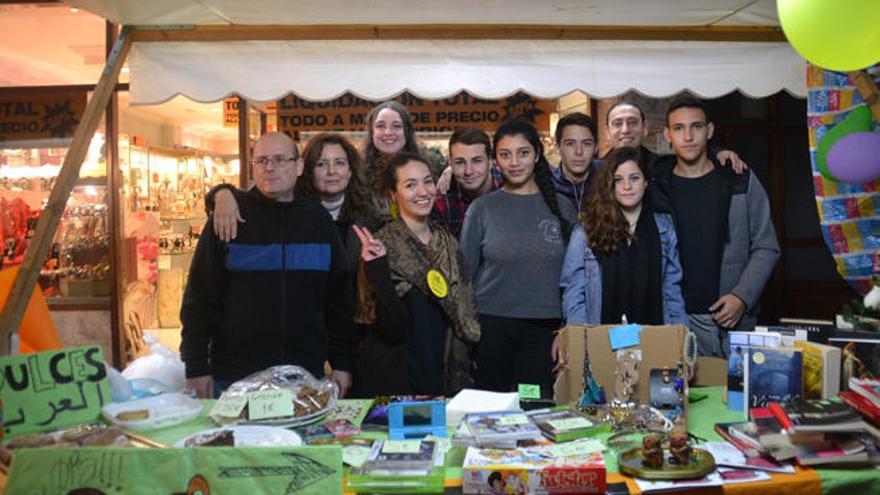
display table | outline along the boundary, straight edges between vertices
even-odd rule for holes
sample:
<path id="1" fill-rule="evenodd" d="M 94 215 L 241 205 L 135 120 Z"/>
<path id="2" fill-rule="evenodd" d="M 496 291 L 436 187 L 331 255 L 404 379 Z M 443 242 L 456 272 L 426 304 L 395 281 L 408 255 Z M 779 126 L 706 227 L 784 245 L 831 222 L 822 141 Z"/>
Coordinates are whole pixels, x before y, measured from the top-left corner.
<path id="1" fill-rule="evenodd" d="M 772 474 L 770 481 L 727 485 L 722 488 L 701 489 L 687 492 L 697 494 L 777 494 L 782 495 L 859 494 L 880 493 L 880 470 L 872 468 L 850 469 L 822 469 L 814 470 L 798 468 L 795 474 Z M 722 400 L 723 389 L 719 387 L 693 388 L 692 393 L 705 393 L 708 397 L 690 405 L 689 414 L 689 428 L 692 434 L 707 440 L 722 440 L 714 431 L 714 423 L 744 420 L 741 414 L 728 410 Z M 147 432 L 143 435 L 169 447 L 188 435 L 216 427 L 207 415 L 215 401 L 206 401 L 205 411 L 198 419 L 182 425 Z M 633 480 L 618 473 L 616 459 L 613 453 L 606 452 L 606 462 L 608 474 L 608 488 L 610 493 L 640 493 Z M 464 448 L 454 447 L 446 456 L 446 487 L 449 492 L 458 492 L 462 484 L 462 464 L 465 452 Z M 368 438 L 383 438 L 384 432 L 366 432 L 361 435 Z M 0 479 L 0 488 L 5 480 Z"/>
<path id="2" fill-rule="evenodd" d="M 771 481 L 726 485 L 723 490 L 713 489 L 697 490 L 690 493 L 809 495 L 844 493 L 852 495 L 857 494 L 880 493 L 880 470 L 870 468 L 856 469 L 821 469 L 815 470 L 799 468 L 795 474 L 772 474 Z M 714 430 L 715 423 L 745 420 L 742 414 L 728 410 L 722 399 L 723 387 L 692 388 L 693 393 L 706 393 L 707 398 L 691 404 L 689 410 L 689 431 L 697 436 L 708 440 L 721 441 L 722 439 Z M 190 434 L 202 430 L 216 427 L 207 415 L 211 405 L 207 405 L 203 415 L 196 421 L 174 427 L 148 432 L 147 437 L 164 444 L 171 445 Z M 448 488 L 461 487 L 462 467 L 465 448 L 453 448 L 447 456 L 446 484 Z M 613 454 L 606 452 L 609 489 L 616 483 L 626 483 L 631 494 L 640 493 L 631 478 L 618 474 L 616 458 Z M 365 437 L 381 438 L 382 433 L 364 433 Z"/>

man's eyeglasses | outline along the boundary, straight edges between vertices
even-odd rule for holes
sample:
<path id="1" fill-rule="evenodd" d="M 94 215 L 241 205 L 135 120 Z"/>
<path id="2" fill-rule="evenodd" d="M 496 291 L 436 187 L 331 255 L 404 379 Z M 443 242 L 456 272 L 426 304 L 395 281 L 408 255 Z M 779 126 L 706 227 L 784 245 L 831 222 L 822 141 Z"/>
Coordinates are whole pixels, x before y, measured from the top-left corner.
<path id="1" fill-rule="evenodd" d="M 258 166 L 265 169 L 270 163 L 276 168 L 282 168 L 299 159 L 295 156 L 273 155 L 275 156 L 263 156 L 255 158 L 250 161 L 251 165 Z"/>

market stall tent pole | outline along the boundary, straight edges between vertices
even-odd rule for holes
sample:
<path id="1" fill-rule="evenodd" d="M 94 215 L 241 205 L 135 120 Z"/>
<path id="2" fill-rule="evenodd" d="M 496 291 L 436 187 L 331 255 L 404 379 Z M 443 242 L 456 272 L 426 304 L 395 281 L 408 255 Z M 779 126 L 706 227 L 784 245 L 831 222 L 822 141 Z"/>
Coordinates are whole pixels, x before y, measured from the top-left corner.
<path id="1" fill-rule="evenodd" d="M 10 355 L 10 337 L 17 331 L 39 276 L 39 272 L 52 241 L 72 190 L 79 176 L 80 169 L 88 150 L 91 140 L 95 133 L 118 80 L 118 77 L 132 43 L 127 26 L 123 28 L 107 60 L 106 64 L 83 116 L 75 131 L 71 145 L 65 157 L 54 186 L 49 196 L 47 206 L 41 215 L 8 298 L 0 315 L 0 355 Z"/>

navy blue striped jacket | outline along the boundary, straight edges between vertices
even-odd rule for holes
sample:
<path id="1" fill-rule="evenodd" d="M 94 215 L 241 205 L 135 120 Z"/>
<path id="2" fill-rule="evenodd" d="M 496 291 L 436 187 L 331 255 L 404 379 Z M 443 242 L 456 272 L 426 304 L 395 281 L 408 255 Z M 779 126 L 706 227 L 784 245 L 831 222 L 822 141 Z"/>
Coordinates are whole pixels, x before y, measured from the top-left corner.
<path id="1" fill-rule="evenodd" d="M 329 215 L 319 203 L 297 196 L 292 203 L 281 203 L 268 198 L 254 188 L 246 193 L 234 192 L 243 216 L 248 222 L 239 225 L 237 238 L 229 243 L 222 242 L 213 231 L 210 217 L 199 240 L 192 264 L 181 310 L 182 333 L 181 356 L 186 366 L 186 378 L 213 375 L 215 381 L 234 381 L 273 365 L 294 364 L 304 367 L 317 376 L 323 376 L 323 363 L 328 358 L 334 369 L 353 370 L 357 340 L 353 320 L 354 297 L 350 269 L 347 265 L 338 232 Z"/>

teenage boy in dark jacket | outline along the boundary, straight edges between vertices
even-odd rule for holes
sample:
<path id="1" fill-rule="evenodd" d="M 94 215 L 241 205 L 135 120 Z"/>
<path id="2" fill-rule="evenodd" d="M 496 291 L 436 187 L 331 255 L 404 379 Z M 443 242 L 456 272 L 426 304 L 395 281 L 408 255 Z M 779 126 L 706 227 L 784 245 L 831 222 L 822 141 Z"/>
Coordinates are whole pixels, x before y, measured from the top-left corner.
<path id="1" fill-rule="evenodd" d="M 292 364 L 302 366 L 318 377 L 322 377 L 324 360 L 329 360 L 334 371 L 330 378 L 338 383 L 343 394 L 351 382 L 350 371 L 354 364 L 355 342 L 352 285 L 337 230 L 322 205 L 293 194 L 295 181 L 302 172 L 303 162 L 292 140 L 282 133 L 271 133 L 259 138 L 251 164 L 255 185 L 250 191 L 236 195 L 242 214 L 249 221 L 240 225 L 236 239 L 228 243 L 221 241 L 214 232 L 211 218 L 207 221 L 194 256 L 181 310 L 182 332 L 181 355 L 186 367 L 187 385 L 201 397 L 216 397 L 231 383 L 273 365 Z"/>
<path id="2" fill-rule="evenodd" d="M 654 162 L 655 184 L 670 201 L 675 217 L 683 274 L 682 290 L 691 330 L 696 334 L 700 354 L 721 357 L 728 354 L 727 330 L 752 330 L 757 322 L 760 295 L 781 253 L 770 216 L 770 208 L 767 195 L 757 178 L 747 171 L 740 175 L 710 159 L 707 153 L 707 143 L 715 131 L 703 104 L 694 98 L 684 97 L 671 102 L 667 115 L 666 139 L 672 144 L 676 156 L 662 157 Z"/>

